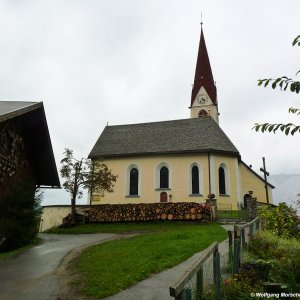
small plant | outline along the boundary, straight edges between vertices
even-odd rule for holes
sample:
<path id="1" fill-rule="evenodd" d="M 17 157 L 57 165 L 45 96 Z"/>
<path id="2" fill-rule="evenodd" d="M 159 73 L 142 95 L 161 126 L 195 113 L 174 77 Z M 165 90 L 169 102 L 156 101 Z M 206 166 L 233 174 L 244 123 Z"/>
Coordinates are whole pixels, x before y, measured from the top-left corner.
<path id="1" fill-rule="evenodd" d="M 255 299 L 259 299 L 251 296 L 254 292 L 263 292 L 262 281 L 258 280 L 254 271 L 250 270 L 246 272 L 242 272 L 239 274 L 235 274 L 231 277 L 225 279 L 222 283 L 222 295 L 221 299 L 228 300 L 238 300 Z"/>
<path id="2" fill-rule="evenodd" d="M 254 271 L 251 271 L 243 272 L 243 271 L 239 274 L 235 274 L 232 276 L 225 278 L 221 283 L 221 300 L 238 300 L 259 299 L 252 294 L 255 292 L 263 292 L 262 281 L 258 280 Z M 205 295 L 205 299 L 216 299 L 214 288 L 209 288 Z"/>

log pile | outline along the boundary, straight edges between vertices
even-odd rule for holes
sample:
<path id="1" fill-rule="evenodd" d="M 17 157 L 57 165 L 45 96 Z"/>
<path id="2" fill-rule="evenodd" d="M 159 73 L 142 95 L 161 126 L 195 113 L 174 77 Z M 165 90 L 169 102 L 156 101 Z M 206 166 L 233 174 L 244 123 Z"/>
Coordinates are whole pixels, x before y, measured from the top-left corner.
<path id="1" fill-rule="evenodd" d="M 210 206 L 206 204 L 182 202 L 169 202 L 167 203 L 151 203 L 129 204 L 105 204 L 90 206 L 89 215 L 89 222 L 93 223 L 102 222 L 136 222 L 143 221 L 166 220 L 188 220 L 192 221 L 204 219 L 205 215 L 208 219 L 210 215 Z"/>

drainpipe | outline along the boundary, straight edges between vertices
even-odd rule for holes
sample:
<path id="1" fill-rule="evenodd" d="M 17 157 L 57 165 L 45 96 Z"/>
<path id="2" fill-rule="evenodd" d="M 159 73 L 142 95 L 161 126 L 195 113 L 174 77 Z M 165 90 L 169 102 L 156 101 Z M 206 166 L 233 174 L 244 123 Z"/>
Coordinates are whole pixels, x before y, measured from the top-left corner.
<path id="1" fill-rule="evenodd" d="M 211 194 L 211 168 L 210 157 L 210 153 L 208 153 L 208 167 L 209 181 L 209 194 Z"/>

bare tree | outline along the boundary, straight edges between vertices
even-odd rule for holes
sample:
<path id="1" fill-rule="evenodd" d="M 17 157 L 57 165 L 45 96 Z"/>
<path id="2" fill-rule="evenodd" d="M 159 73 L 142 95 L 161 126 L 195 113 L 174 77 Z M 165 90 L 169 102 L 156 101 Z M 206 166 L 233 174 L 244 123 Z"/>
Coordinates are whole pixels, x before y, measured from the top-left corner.
<path id="1" fill-rule="evenodd" d="M 85 158 L 77 159 L 73 156 L 73 150 L 66 148 L 64 152 L 64 157 L 61 161 L 61 165 L 60 174 L 66 180 L 63 182 L 63 186 L 66 191 L 70 193 L 71 197 L 71 210 L 72 224 L 76 224 L 76 199 L 81 197 L 83 193 L 82 189 L 88 189 L 91 193 L 96 192 L 103 192 L 101 191 L 113 192 L 114 183 L 116 182 L 117 176 L 112 174 L 107 165 L 101 162 L 93 162 L 90 160 Z"/>

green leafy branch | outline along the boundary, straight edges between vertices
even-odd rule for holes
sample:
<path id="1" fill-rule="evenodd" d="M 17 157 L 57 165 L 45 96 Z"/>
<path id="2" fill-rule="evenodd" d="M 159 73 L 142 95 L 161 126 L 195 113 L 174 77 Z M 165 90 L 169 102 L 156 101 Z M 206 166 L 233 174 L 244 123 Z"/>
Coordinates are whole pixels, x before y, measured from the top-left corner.
<path id="1" fill-rule="evenodd" d="M 299 35 L 293 40 L 292 45 L 293 46 L 295 46 L 297 43 L 297 46 L 300 46 L 300 35 Z"/>
<path id="2" fill-rule="evenodd" d="M 300 82 L 287 77 L 288 76 L 284 76 L 274 79 L 271 78 L 267 79 L 258 79 L 258 86 L 268 87 L 269 83 L 274 90 L 278 87 L 285 92 L 289 88 L 291 92 L 299 94 L 300 92 Z M 252 129 L 255 129 L 256 132 L 260 131 L 264 133 L 265 132 L 271 132 L 276 133 L 277 130 L 279 130 L 287 135 L 292 134 L 293 136 L 296 132 L 300 132 L 300 125 L 295 125 L 292 123 L 282 124 L 284 123 L 274 123 L 276 124 L 266 123 L 260 124 L 256 123 Z M 300 34 L 292 41 L 292 46 L 300 46 Z M 297 115 L 298 117 L 300 114 L 300 109 L 296 108 L 289 108 L 289 112 Z M 300 69 L 296 74 L 296 77 L 300 73 Z"/>
<path id="3" fill-rule="evenodd" d="M 273 78 L 267 79 L 259 79 L 258 82 L 258 86 L 264 85 L 264 87 L 268 86 L 271 81 L 272 83 L 271 85 L 274 90 L 277 86 L 277 85 L 281 88 L 279 89 L 286 91 L 288 87 L 290 87 L 290 91 L 298 94 L 300 91 L 300 83 L 299 81 L 295 81 L 290 78 L 289 78 L 285 76 L 281 76 L 283 77 L 279 77 L 276 79 L 271 79 Z M 300 70 L 296 73 L 297 76 L 300 71 Z"/>
<path id="4" fill-rule="evenodd" d="M 287 77 L 288 76 L 283 76 L 275 79 L 270 78 L 268 79 L 259 79 L 258 82 L 258 86 L 262 86 L 267 87 L 271 82 L 271 86 L 274 90 L 279 85 L 280 89 L 286 91 L 288 87 L 290 87 L 290 91 L 298 94 L 300 91 L 300 82 Z M 300 35 L 299 35 L 292 41 L 292 46 L 296 46 L 294 45 L 300 46 Z M 296 76 L 300 73 L 300 69 L 296 74 Z"/>
<path id="5" fill-rule="evenodd" d="M 274 124 L 267 123 L 261 124 L 256 123 L 252 129 L 255 129 L 256 132 L 260 131 L 263 132 L 271 132 L 276 133 L 277 130 L 281 130 L 281 132 L 284 132 L 287 136 L 290 132 L 291 135 L 294 135 L 297 131 L 300 132 L 300 125 L 295 125 L 292 123 L 284 124 L 280 123 Z M 298 117 L 300 114 L 300 109 L 296 108 L 289 108 L 289 113 L 292 113 L 297 115 Z"/>

